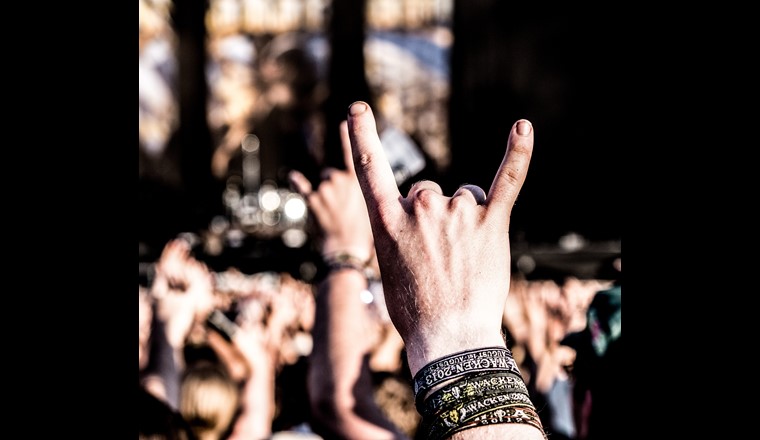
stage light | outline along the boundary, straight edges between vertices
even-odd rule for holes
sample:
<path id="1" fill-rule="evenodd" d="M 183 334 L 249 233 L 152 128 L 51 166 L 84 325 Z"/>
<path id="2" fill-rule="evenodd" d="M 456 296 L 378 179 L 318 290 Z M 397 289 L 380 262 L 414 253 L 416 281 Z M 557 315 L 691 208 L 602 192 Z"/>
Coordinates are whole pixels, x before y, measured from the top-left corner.
<path id="1" fill-rule="evenodd" d="M 253 134 L 249 134 L 244 137 L 241 147 L 243 158 L 242 176 L 233 176 L 228 180 L 222 196 L 230 221 L 226 228 L 238 230 L 242 234 L 264 239 L 280 238 L 286 246 L 293 248 L 301 247 L 307 242 L 306 222 L 308 214 L 306 203 L 300 195 L 285 188 L 278 188 L 277 183 L 269 180 L 262 183 L 260 179 L 261 173 L 259 155 L 261 149 L 259 138 Z M 243 237 L 228 238 L 229 246 L 239 247 Z"/>
<path id="2" fill-rule="evenodd" d="M 287 218 L 292 221 L 296 221 L 303 220 L 306 214 L 306 205 L 300 195 L 294 194 L 288 197 L 284 205 L 284 213 Z"/>
<path id="3" fill-rule="evenodd" d="M 259 194 L 259 201 L 261 208 L 267 211 L 273 211 L 277 210 L 280 206 L 281 199 L 280 196 L 273 185 L 269 184 L 267 185 L 263 185 Z"/>
<path id="4" fill-rule="evenodd" d="M 288 229 L 283 232 L 281 236 L 283 243 L 287 246 L 291 248 L 298 248 L 304 245 L 307 239 L 306 233 L 302 230 L 293 228 L 294 229 Z"/>

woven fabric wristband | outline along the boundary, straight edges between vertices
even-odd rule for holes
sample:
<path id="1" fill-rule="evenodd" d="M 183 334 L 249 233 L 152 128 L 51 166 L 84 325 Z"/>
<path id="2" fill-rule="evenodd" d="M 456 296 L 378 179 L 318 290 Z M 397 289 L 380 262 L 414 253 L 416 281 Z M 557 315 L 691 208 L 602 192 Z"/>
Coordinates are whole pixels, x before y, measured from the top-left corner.
<path id="1" fill-rule="evenodd" d="M 519 393 L 529 397 L 529 392 L 522 378 L 512 373 L 501 372 L 481 374 L 472 377 L 468 376 L 445 385 L 430 394 L 422 404 L 421 400 L 417 408 L 418 412 L 425 418 L 433 417 L 441 411 L 460 404 L 465 405 L 468 399 L 476 400 L 499 394 Z"/>
<path id="2" fill-rule="evenodd" d="M 415 401 L 424 400 L 424 394 L 433 387 L 454 378 L 484 372 L 509 372 L 522 377 L 510 351 L 504 347 L 488 347 L 478 349 L 461 351 L 438 359 L 427 364 L 414 375 L 414 389 Z"/>
<path id="3" fill-rule="evenodd" d="M 459 418 L 456 410 L 446 417 L 437 418 L 434 422 L 424 427 L 426 434 L 424 438 L 428 440 L 441 440 L 449 437 L 455 433 L 480 426 L 508 423 L 518 423 L 530 425 L 541 431 L 543 437 L 547 440 L 547 435 L 543 428 L 540 418 L 532 405 L 519 404 L 489 405 L 484 404 L 481 409 L 464 417 Z"/>

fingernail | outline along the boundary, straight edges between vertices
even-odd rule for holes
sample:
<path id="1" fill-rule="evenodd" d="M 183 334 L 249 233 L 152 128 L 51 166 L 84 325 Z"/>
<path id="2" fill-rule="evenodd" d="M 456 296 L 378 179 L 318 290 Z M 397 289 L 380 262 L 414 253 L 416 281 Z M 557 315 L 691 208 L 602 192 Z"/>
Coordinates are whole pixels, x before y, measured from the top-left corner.
<path id="1" fill-rule="evenodd" d="M 360 114 L 367 110 L 367 106 L 364 102 L 360 101 L 356 101 L 349 106 L 349 114 L 353 116 L 359 115 Z"/>
<path id="2" fill-rule="evenodd" d="M 522 136 L 526 136 L 530 134 L 532 128 L 532 124 L 527 120 L 522 120 L 518 122 L 517 127 L 517 133 Z"/>

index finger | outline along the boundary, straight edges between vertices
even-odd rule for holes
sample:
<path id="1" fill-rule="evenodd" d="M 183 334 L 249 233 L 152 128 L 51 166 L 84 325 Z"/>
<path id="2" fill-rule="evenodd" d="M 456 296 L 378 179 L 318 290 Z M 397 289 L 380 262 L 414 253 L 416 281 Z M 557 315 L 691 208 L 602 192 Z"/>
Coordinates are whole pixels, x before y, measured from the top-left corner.
<path id="1" fill-rule="evenodd" d="M 356 101 L 349 108 L 347 120 L 348 131 L 352 149 L 355 171 L 364 196 L 371 219 L 381 217 L 390 210 L 396 209 L 401 210 L 401 205 L 397 202 L 401 196 L 392 171 L 379 138 L 373 113 L 368 104 L 361 101 Z"/>
<path id="2" fill-rule="evenodd" d="M 533 149 L 534 133 L 530 121 L 522 119 L 514 123 L 509 136 L 508 147 L 500 167 L 494 179 L 487 198 L 488 212 L 492 215 L 504 215 L 508 218 L 526 177 Z"/>
<path id="3" fill-rule="evenodd" d="M 347 121 L 345 120 L 340 123 L 340 136 L 342 149 L 343 153 L 344 161 L 346 168 L 350 173 L 355 174 L 355 169 L 353 161 L 353 157 L 348 129 Z"/>

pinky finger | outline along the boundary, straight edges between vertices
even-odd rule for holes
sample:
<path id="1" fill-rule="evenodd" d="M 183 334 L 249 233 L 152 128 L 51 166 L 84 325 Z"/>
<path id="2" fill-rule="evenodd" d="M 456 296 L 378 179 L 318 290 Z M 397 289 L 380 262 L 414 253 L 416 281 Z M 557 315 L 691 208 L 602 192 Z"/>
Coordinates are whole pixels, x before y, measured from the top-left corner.
<path id="1" fill-rule="evenodd" d="M 312 186 L 310 182 L 303 174 L 298 171 L 293 170 L 289 173 L 288 177 L 291 184 L 298 193 L 305 198 L 309 196 L 312 192 Z"/>

